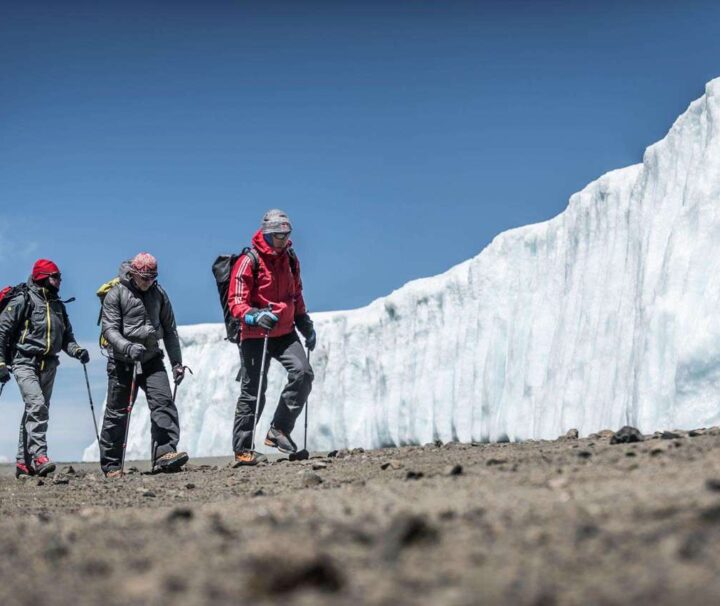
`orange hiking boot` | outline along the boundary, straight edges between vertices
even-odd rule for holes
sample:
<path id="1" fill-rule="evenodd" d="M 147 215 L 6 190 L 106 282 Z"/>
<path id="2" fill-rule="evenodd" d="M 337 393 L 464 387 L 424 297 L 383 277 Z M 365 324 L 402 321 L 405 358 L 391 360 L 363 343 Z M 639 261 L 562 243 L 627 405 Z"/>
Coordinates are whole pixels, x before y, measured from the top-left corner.
<path id="1" fill-rule="evenodd" d="M 235 453 L 233 467 L 250 466 L 256 465 L 267 460 L 265 456 L 257 452 L 248 450 Z"/>

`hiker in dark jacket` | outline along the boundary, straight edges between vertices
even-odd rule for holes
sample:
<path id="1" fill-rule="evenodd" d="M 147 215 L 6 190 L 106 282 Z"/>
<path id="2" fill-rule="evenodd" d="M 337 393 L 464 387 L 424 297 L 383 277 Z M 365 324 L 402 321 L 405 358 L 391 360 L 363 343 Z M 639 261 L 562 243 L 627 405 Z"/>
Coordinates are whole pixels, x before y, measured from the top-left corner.
<path id="1" fill-rule="evenodd" d="M 101 468 L 108 478 L 122 476 L 121 468 L 133 377 L 136 371 L 136 385 L 145 392 L 150 410 L 152 446 L 151 458 L 154 471 L 176 472 L 189 460 L 186 452 L 177 452 L 179 437 L 178 412 L 172 398 L 171 390 L 159 343 L 162 338 L 169 357 L 175 383 L 179 384 L 184 378 L 181 350 L 173 310 L 168 296 L 157 282 L 157 261 L 149 253 L 140 253 L 132 261 L 121 264 L 118 283 L 111 288 L 103 300 L 101 316 L 102 335 L 108 343 L 108 397 L 100 441 Z"/>
<path id="2" fill-rule="evenodd" d="M 27 290 L 18 294 L 10 300 L 0 315 L 0 383 L 9 381 L 11 368 L 17 382 L 25 407 L 21 422 L 15 473 L 17 477 L 33 475 L 45 476 L 55 470 L 55 465 L 47 456 L 47 433 L 50 401 L 59 360 L 58 354 L 61 350 L 85 364 L 89 362 L 89 353 L 77 344 L 64 304 L 58 297 L 62 274 L 56 264 L 49 260 L 41 259 L 35 263 L 27 283 Z M 10 359 L 6 359 L 7 352 L 11 352 Z"/>
<path id="3" fill-rule="evenodd" d="M 292 227 L 287 214 L 274 208 L 264 215 L 261 227 L 252 239 L 253 250 L 239 257 L 232 271 L 228 296 L 228 305 L 233 316 L 241 320 L 240 347 L 242 360 L 241 379 L 241 394 L 237 402 L 234 425 L 233 444 L 236 465 L 255 465 L 260 457 L 252 448 L 255 423 L 255 408 L 262 375 L 262 391 L 258 408 L 258 418 L 262 413 L 265 402 L 266 377 L 271 357 L 277 359 L 288 372 L 288 382 L 281 395 L 265 443 L 285 453 L 295 453 L 297 448 L 290 435 L 310 393 L 314 376 L 305 351 L 296 333 L 296 327 L 304 337 L 307 348 L 313 350 L 316 343 L 315 331 L 304 302 L 299 264 L 289 240 Z M 268 344 L 265 368 L 261 370 L 264 339 L 267 334 Z"/>

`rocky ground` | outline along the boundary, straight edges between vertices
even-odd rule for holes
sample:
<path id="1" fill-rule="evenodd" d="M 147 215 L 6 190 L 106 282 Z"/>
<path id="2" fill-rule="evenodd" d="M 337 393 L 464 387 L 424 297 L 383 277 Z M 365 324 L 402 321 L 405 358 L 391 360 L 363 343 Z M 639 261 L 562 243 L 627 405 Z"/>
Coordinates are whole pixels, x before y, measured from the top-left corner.
<path id="1" fill-rule="evenodd" d="M 647 436 L 643 442 L 611 444 L 612 431 L 581 440 L 571 436 L 556 441 L 471 445 L 453 443 L 312 457 L 303 463 L 278 460 L 256 468 L 231 469 L 225 460 L 198 461 L 179 474 L 152 476 L 138 471 L 121 480 L 106 481 L 95 466 L 71 465 L 51 478 L 16 481 L 6 465 L 0 478 L 0 605 L 151 605 L 320 604 L 559 604 L 713 604 L 720 598 L 720 427 L 696 432 Z"/>

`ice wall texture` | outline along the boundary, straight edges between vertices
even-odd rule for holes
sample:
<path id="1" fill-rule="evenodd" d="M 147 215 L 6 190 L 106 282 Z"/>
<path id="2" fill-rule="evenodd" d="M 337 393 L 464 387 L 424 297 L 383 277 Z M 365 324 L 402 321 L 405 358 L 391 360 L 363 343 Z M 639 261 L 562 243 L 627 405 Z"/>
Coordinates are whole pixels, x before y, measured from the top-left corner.
<path id="1" fill-rule="evenodd" d="M 553 438 L 574 426 L 583 434 L 628 423 L 646 431 L 720 424 L 720 134 L 720 81 L 709 82 L 704 96 L 692 103 L 663 140 L 647 148 L 641 164 L 610 172 L 571 197 L 568 208 L 554 219 L 502 233 L 477 256 L 439 276 L 414 281 L 361 309 L 315 315 L 319 345 L 313 361 L 317 380 L 310 398 L 309 446 L 313 449 L 419 443 L 435 439 L 450 440 Z M 220 325 L 183 326 L 181 333 L 186 359 L 197 373 L 181 386 L 182 446 L 195 455 L 230 454 L 232 418 L 239 385 L 232 380 L 240 364 L 236 349 L 223 341 Z M 130 456 L 148 456 L 150 420 L 142 404 L 133 418 Z M 274 367 L 269 384 L 269 406 L 257 433 L 262 438 L 281 386 L 281 373 Z M 293 437 L 302 440 L 302 417 Z M 85 457 L 97 456 L 91 447 Z"/>

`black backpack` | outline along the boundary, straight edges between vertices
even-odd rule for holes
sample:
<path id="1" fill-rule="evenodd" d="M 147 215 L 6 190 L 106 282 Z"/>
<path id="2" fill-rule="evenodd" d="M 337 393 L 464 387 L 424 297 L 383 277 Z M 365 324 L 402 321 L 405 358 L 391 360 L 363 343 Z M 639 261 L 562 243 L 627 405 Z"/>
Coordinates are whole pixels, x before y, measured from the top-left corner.
<path id="1" fill-rule="evenodd" d="M 18 295 L 22 294 L 24 298 L 24 310 L 23 315 L 15 333 L 11 337 L 6 345 L 6 349 L 3 353 L 5 361 L 9 365 L 12 361 L 16 344 L 22 325 L 28 322 L 31 311 L 31 300 L 28 291 L 27 283 L 22 283 L 15 286 L 9 286 L 0 290 L 0 314 L 5 309 L 10 301 Z"/>
<path id="2" fill-rule="evenodd" d="M 215 278 L 223 313 L 227 336 L 227 340 L 233 343 L 238 343 L 241 326 L 241 321 L 233 317 L 228 306 L 228 296 L 232 269 L 239 258 L 245 255 L 251 260 L 254 280 L 256 282 L 260 263 L 258 252 L 253 248 L 245 247 L 239 255 L 219 255 L 212 266 L 212 271 Z M 290 268 L 293 275 L 297 275 L 297 256 L 292 248 L 288 248 L 287 251 L 290 263 Z"/>

